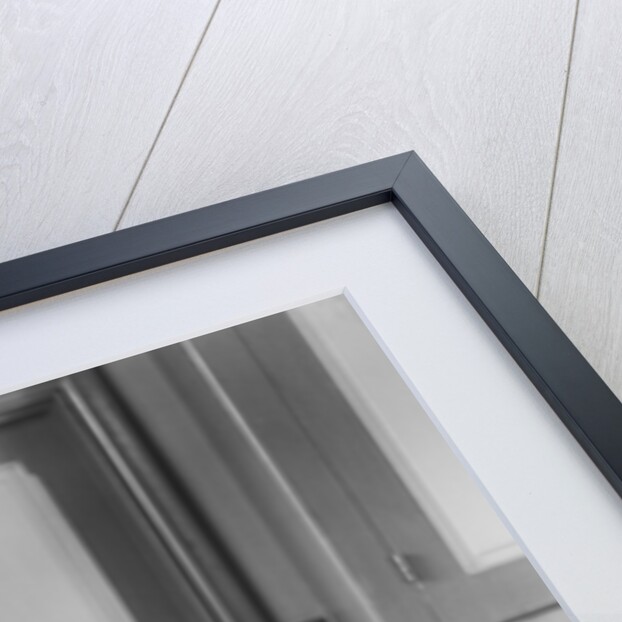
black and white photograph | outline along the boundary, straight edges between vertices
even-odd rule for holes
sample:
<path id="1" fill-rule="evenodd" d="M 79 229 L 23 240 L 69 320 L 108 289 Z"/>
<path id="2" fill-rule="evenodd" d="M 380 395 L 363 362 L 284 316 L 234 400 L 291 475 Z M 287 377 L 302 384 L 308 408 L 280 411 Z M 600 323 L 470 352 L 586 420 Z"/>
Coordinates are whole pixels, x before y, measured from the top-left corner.
<path id="1" fill-rule="evenodd" d="M 5 618 L 19 622 L 164 622 L 168 621 L 339 622 L 564 622 L 568 620 L 508 530 L 343 295 L 2 396 L 0 401 L 1 597 Z"/>

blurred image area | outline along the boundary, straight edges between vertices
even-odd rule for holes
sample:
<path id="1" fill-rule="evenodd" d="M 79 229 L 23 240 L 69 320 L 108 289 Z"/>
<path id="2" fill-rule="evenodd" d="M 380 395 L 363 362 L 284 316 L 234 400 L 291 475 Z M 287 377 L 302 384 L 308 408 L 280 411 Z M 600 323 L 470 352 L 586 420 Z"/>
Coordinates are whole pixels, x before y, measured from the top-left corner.
<path id="1" fill-rule="evenodd" d="M 0 398 L 0 619 L 10 622 L 512 622 L 568 622 L 568 618 L 471 475 L 345 297 L 339 296 L 113 363 Z"/>

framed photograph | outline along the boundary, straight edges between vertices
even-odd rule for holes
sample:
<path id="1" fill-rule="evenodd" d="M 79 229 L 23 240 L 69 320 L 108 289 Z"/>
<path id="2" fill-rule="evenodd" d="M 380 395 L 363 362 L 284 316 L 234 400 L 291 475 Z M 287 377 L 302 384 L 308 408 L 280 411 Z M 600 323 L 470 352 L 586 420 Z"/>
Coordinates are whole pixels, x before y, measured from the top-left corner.
<path id="1" fill-rule="evenodd" d="M 0 602 L 12 620 L 114 621 L 305 622 L 559 622 L 569 620 L 608 622 L 622 619 L 619 568 L 622 551 L 622 405 L 419 158 L 410 152 L 0 264 Z"/>

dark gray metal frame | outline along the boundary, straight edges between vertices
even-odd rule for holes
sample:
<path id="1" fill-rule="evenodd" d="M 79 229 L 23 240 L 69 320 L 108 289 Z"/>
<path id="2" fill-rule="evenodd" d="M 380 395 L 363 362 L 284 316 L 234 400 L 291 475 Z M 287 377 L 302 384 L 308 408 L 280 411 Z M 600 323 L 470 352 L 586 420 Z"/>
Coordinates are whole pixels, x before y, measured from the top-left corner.
<path id="1" fill-rule="evenodd" d="M 0 311 L 126 275 L 390 201 L 417 234 L 615 489 L 622 497 L 622 404 L 473 223 L 413 151 L 112 233 L 0 264 Z"/>

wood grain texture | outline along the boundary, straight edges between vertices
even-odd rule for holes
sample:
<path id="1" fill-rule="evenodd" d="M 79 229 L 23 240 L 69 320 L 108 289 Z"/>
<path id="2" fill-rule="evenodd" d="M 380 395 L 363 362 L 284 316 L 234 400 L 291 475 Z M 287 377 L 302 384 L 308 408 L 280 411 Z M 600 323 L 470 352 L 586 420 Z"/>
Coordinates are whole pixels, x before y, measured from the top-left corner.
<path id="1" fill-rule="evenodd" d="M 0 3 L 0 261 L 23 255 L 113 230 L 212 12 L 216 0 L 183 0 L 179 2 L 132 0 L 125 2 L 99 2 L 92 0 L 45 2 L 13 0 Z"/>
<path id="2" fill-rule="evenodd" d="M 582 2 L 579 10 L 560 150 L 542 278 L 541 299 L 543 304 L 616 394 L 622 398 L 622 177 L 621 173 L 622 133 L 620 110 L 622 103 L 622 49 L 619 44 L 622 27 L 622 5 L 612 0 L 598 2 Z"/>
<path id="3" fill-rule="evenodd" d="M 573 19 L 574 0 L 542 2 L 420 0 L 319 2 L 296 2 L 223 0 L 120 225 L 124 227 L 406 150 L 415 149 L 528 285 L 533 287 L 537 276 Z"/>

